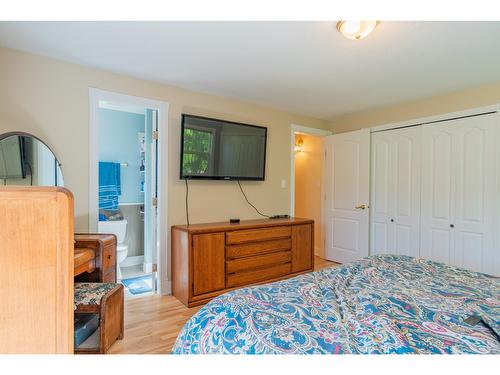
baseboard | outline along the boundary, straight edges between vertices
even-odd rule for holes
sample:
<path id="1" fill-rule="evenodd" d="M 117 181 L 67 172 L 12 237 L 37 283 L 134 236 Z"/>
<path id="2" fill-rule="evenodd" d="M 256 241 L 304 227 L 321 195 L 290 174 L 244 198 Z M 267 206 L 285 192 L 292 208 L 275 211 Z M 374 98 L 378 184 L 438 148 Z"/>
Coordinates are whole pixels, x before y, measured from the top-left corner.
<path id="1" fill-rule="evenodd" d="M 120 265 L 120 267 L 128 267 L 143 264 L 144 262 L 144 256 L 129 256 L 131 257 L 127 257 Z"/>
<path id="2" fill-rule="evenodd" d="M 161 290 L 157 292 L 159 292 L 159 294 L 164 295 L 172 295 L 172 288 L 171 281 L 161 282 Z"/>

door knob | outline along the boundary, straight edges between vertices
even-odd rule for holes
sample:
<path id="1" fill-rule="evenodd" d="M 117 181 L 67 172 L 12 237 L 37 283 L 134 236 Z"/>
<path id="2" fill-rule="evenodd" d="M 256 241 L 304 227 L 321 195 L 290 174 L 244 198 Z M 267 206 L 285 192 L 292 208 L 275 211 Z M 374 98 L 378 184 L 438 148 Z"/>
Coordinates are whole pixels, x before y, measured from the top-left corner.
<path id="1" fill-rule="evenodd" d="M 365 204 L 362 204 L 358 206 L 355 206 L 356 209 L 360 209 L 365 210 L 363 209 L 369 208 L 369 206 Z"/>

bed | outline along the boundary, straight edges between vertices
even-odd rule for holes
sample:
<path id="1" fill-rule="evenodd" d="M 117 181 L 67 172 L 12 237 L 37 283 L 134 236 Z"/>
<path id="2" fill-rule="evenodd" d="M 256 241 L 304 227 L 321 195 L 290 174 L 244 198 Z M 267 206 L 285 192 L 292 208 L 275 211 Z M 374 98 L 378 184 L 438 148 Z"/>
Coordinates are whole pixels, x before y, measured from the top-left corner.
<path id="1" fill-rule="evenodd" d="M 409 353 L 477 353 L 481 354 L 500 353 L 499 329 L 500 323 L 500 279 L 426 260 L 406 256 L 378 255 L 336 268 L 329 268 L 277 282 L 235 290 L 215 298 L 201 309 L 185 324 L 173 348 L 173 354 L 274 354 Z M 469 324 L 463 321 L 470 316 L 482 317 L 482 321 Z"/>

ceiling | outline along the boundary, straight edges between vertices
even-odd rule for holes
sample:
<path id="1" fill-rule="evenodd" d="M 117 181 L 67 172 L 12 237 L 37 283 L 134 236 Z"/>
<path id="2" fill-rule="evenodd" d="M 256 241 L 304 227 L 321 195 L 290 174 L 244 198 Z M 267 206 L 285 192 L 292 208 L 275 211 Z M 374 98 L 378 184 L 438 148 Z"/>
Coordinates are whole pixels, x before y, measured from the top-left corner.
<path id="1" fill-rule="evenodd" d="M 335 22 L 171 22 L 0 22 L 0 45 L 54 58 L 199 91 L 261 104 L 283 110 L 328 120 L 340 115 L 451 92 L 473 86 L 500 81 L 500 22 L 382 22 L 373 33 L 364 40 L 356 41 L 345 39 L 335 30 Z"/>

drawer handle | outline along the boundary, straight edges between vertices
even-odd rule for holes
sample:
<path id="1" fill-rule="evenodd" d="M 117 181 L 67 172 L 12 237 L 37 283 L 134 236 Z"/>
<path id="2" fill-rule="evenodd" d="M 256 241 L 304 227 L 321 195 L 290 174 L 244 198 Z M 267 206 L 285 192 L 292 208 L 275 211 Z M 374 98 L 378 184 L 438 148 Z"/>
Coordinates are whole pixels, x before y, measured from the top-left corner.
<path id="1" fill-rule="evenodd" d="M 112 259 L 112 255 L 109 255 L 107 256 L 109 260 Z"/>

